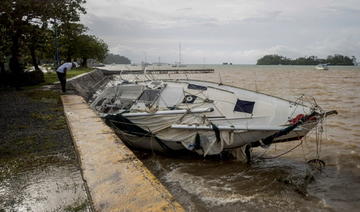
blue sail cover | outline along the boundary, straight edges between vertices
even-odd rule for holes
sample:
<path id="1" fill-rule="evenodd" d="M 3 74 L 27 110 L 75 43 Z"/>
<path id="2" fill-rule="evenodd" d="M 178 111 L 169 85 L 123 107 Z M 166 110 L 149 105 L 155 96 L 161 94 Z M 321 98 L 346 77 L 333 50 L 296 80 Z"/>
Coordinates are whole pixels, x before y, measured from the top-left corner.
<path id="1" fill-rule="evenodd" d="M 238 99 L 235 105 L 234 110 L 234 111 L 241 112 L 250 113 L 250 115 L 253 111 L 254 106 L 255 102 L 248 101 L 242 100 L 240 100 Z"/>
<path id="2" fill-rule="evenodd" d="M 188 89 L 201 90 L 207 90 L 207 87 L 194 84 L 188 84 Z"/>

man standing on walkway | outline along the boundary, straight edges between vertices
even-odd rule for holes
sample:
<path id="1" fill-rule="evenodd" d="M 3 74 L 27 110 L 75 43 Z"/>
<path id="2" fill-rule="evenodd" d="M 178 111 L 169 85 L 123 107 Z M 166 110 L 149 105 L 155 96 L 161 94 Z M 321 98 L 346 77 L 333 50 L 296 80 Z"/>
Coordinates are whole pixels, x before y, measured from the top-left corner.
<path id="1" fill-rule="evenodd" d="M 58 78 L 61 84 L 62 92 L 65 93 L 66 91 L 66 72 L 70 70 L 75 67 L 79 67 L 79 65 L 75 62 L 67 62 L 58 67 L 56 71 Z"/>

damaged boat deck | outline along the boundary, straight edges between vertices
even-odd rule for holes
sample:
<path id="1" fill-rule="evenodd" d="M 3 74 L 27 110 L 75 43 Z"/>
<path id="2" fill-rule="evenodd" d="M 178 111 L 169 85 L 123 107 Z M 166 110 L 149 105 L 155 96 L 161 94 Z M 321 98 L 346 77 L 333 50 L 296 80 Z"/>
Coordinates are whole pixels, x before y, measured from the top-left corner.
<path id="1" fill-rule="evenodd" d="M 88 194 L 92 202 L 93 209 L 96 211 L 185 211 L 182 207 L 173 197 L 169 192 L 147 168 L 136 157 L 131 150 L 129 150 L 109 127 L 105 125 L 98 115 L 92 110 L 81 96 L 75 95 L 62 95 L 62 100 L 67 121 L 79 159 L 83 178 L 87 185 Z"/>

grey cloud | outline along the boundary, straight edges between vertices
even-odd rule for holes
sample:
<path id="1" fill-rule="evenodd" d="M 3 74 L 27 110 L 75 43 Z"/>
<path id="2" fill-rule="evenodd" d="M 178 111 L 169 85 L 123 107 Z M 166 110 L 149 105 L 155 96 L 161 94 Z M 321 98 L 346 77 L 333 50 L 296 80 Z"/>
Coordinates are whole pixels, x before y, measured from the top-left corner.
<path id="1" fill-rule="evenodd" d="M 102 17 L 91 14 L 92 15 L 88 15 L 84 21 L 90 29 L 93 33 L 94 32 L 99 35 L 104 36 L 128 36 L 135 37 L 144 35 L 144 34 L 148 29 L 149 31 L 149 26 L 144 22 L 124 18 L 108 17 Z"/>
<path id="2" fill-rule="evenodd" d="M 195 8 L 186 7 L 178 9 L 179 14 L 186 13 L 187 15 L 164 14 L 157 12 L 152 15 L 152 11 L 144 7 L 145 15 L 138 19 L 136 14 L 144 11 L 140 9 L 131 10 L 133 14 L 126 16 L 109 17 L 98 15 L 89 11 L 83 20 L 93 33 L 107 41 L 113 53 L 121 53 L 138 62 L 144 59 L 145 52 L 150 61 L 157 61 L 159 55 L 164 62 L 173 62 L 177 60 L 178 50 L 178 43 L 181 42 L 183 47 L 184 61 L 188 63 L 202 63 L 204 56 L 209 63 L 219 63 L 229 58 L 235 63 L 255 63 L 257 58 L 264 54 L 275 53 L 290 57 L 307 56 L 311 55 L 324 56 L 335 53 L 340 53 L 360 57 L 360 14 L 356 8 L 346 7 L 325 6 L 321 9 L 312 8 L 294 14 L 281 8 L 274 10 L 260 11 L 249 18 L 230 19 L 225 21 L 213 16 L 200 16 L 195 13 L 187 13 L 187 11 L 194 11 Z M 119 7 L 119 15 L 125 9 Z M 151 19 L 146 17 L 157 16 Z"/>
<path id="3" fill-rule="evenodd" d="M 193 9 L 189 7 L 185 8 L 182 8 L 176 10 L 178 11 L 188 11 Z"/>
<path id="4" fill-rule="evenodd" d="M 274 19 L 275 19 L 281 15 L 282 11 L 278 10 L 274 10 L 276 11 L 272 11 L 264 12 L 262 16 L 253 17 L 247 18 L 242 21 L 246 22 L 267 22 L 274 21 Z"/>

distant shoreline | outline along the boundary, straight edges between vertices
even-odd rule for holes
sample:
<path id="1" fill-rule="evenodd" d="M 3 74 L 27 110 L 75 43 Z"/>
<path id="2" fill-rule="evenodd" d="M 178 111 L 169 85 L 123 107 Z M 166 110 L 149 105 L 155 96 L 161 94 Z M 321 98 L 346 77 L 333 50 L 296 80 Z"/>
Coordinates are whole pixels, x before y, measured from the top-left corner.
<path id="1" fill-rule="evenodd" d="M 279 55 L 266 55 L 257 60 L 257 65 L 315 65 L 322 64 L 333 65 L 352 66 L 356 66 L 357 64 L 355 56 L 347 57 L 349 56 L 345 56 L 338 54 L 334 54 L 336 55 L 330 55 L 325 59 L 319 58 L 316 56 L 301 57 L 294 59 L 289 58 Z"/>

